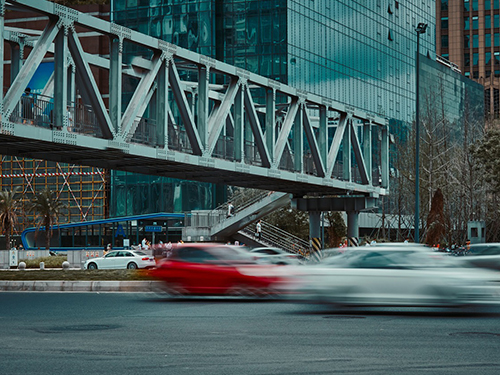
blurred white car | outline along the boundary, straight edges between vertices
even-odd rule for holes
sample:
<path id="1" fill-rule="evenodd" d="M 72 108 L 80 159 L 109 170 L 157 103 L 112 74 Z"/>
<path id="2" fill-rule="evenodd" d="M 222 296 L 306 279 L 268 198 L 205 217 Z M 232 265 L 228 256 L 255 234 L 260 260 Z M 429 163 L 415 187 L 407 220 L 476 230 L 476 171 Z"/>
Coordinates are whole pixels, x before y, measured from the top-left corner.
<path id="1" fill-rule="evenodd" d="M 457 257 L 458 262 L 464 266 L 471 266 L 491 269 L 496 270 L 500 270 L 500 243 L 483 243 L 479 244 L 472 244 L 466 252 L 464 257 Z"/>
<path id="2" fill-rule="evenodd" d="M 500 294 L 500 274 L 476 268 L 467 268 L 457 267 L 455 259 L 436 253 L 409 246 L 405 248 L 395 247 L 368 247 L 350 248 L 344 254 L 327 258 L 322 263 L 312 266 L 304 266 L 297 270 L 297 280 L 299 289 L 307 299 L 336 305 L 381 306 L 456 306 L 474 304 L 498 303 Z"/>
<path id="3" fill-rule="evenodd" d="M 259 247 L 249 250 L 254 259 L 261 263 L 268 263 L 281 265 L 294 264 L 300 264 L 300 255 L 290 253 L 278 248 L 270 247 Z"/>
<path id="4" fill-rule="evenodd" d="M 102 257 L 88 259 L 84 264 L 84 269 L 94 270 L 95 269 L 128 269 L 147 268 L 154 267 L 156 264 L 154 257 L 147 254 L 141 251 L 133 250 L 118 250 L 114 251 L 111 251 Z"/>

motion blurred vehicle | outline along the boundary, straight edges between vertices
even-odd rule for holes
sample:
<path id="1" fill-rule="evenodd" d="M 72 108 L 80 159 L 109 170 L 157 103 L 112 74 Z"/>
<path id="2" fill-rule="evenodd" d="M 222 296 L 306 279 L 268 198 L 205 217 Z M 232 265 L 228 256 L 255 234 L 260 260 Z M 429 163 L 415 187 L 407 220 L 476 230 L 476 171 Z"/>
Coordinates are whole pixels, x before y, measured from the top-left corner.
<path id="1" fill-rule="evenodd" d="M 149 272 L 151 277 L 164 281 L 164 291 L 171 295 L 219 295 L 242 296 L 264 296 L 280 294 L 281 287 L 287 280 L 279 266 L 267 264 L 257 264 L 250 252 L 239 246 L 234 246 L 218 244 L 180 244 L 173 247 L 171 255 L 158 263 L 156 267 Z"/>
<path id="2" fill-rule="evenodd" d="M 352 306 L 455 306 L 498 303 L 500 287 L 500 275 L 494 272 L 477 268 L 466 268 L 458 267 L 455 258 L 448 257 L 443 254 L 427 251 L 415 246 L 401 247 L 384 247 L 369 247 L 351 248 L 343 254 L 327 258 L 320 264 L 313 266 L 303 266 L 297 278 L 298 286 L 304 297 L 315 302 Z"/>
<path id="3" fill-rule="evenodd" d="M 460 257 L 460 259 L 456 259 L 464 266 L 471 266 L 484 268 L 496 270 L 500 270 L 500 243 L 483 243 L 479 244 L 471 244 L 468 249 L 464 253 L 465 257 Z"/>
<path id="4" fill-rule="evenodd" d="M 149 268 L 155 267 L 156 263 L 154 258 L 141 251 L 131 250 L 117 250 L 115 251 L 111 251 L 102 257 L 93 258 L 88 260 L 84 263 L 84 269 L 94 270 L 97 269 L 126 269 Z"/>
<path id="5" fill-rule="evenodd" d="M 273 247 L 260 247 L 249 250 L 255 260 L 261 263 L 268 263 L 281 265 L 285 265 L 292 264 L 296 265 L 301 263 L 301 258 L 299 255 L 290 253 L 281 249 Z"/>

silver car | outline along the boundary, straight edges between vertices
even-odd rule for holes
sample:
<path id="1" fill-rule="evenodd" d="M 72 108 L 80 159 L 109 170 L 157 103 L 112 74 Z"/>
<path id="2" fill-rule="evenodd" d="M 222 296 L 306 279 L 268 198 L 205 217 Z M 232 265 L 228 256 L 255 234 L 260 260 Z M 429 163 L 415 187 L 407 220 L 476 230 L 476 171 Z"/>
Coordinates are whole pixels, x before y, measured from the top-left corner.
<path id="1" fill-rule="evenodd" d="M 297 279 L 300 290 L 304 297 L 313 301 L 329 303 L 334 305 L 383 306 L 456 306 L 474 304 L 493 304 L 499 302 L 500 274 L 477 268 L 467 268 L 457 267 L 455 259 L 430 251 L 425 251 L 411 246 L 406 248 L 400 247 L 364 247 L 346 250 L 344 254 L 328 258 L 323 262 L 314 266 L 303 266 L 299 272 Z"/>
<path id="2" fill-rule="evenodd" d="M 469 249 L 465 253 L 465 257 L 458 257 L 457 260 L 459 263 L 465 266 L 471 266 L 484 268 L 496 270 L 500 270 L 500 243 L 483 243 L 481 244 L 474 244 L 470 245 Z"/>
<path id="3" fill-rule="evenodd" d="M 141 251 L 133 250 L 117 250 L 115 251 L 111 251 L 102 257 L 94 258 L 87 260 L 84 264 L 84 269 L 94 270 L 97 269 L 128 269 L 147 268 L 154 267 L 156 264 L 154 257 L 147 254 Z"/>
<path id="4" fill-rule="evenodd" d="M 261 263 L 268 263 L 281 265 L 285 265 L 294 264 L 292 265 L 300 264 L 300 255 L 290 253 L 278 248 L 272 247 L 259 247 L 249 250 L 254 259 Z"/>

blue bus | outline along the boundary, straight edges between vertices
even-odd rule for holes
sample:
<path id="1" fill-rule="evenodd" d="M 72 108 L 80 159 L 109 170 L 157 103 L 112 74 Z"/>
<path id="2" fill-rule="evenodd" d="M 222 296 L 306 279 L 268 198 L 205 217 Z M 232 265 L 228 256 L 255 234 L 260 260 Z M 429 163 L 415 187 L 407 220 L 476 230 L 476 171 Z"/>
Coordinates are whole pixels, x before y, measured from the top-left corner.
<path id="1" fill-rule="evenodd" d="M 140 245 L 144 237 L 152 244 L 163 242 L 178 242 L 182 236 L 182 230 L 185 224 L 187 214 L 179 213 L 154 213 L 82 222 L 63 224 L 53 227 L 53 231 L 50 244 L 51 251 L 64 253 L 70 250 L 103 250 L 109 244 L 115 249 L 129 248 L 135 245 Z M 45 249 L 45 232 L 43 227 L 38 231 L 33 227 L 22 231 L 21 240 L 25 250 Z"/>

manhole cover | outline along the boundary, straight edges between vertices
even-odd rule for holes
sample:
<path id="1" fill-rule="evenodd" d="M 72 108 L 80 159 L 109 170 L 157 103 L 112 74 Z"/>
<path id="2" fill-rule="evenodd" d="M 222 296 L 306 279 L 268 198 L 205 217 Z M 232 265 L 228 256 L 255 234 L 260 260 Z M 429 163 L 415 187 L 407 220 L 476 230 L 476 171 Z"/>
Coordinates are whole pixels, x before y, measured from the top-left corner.
<path id="1" fill-rule="evenodd" d="M 362 316 L 358 316 L 342 315 L 331 315 L 327 316 L 324 316 L 325 319 L 364 319 L 366 318 Z"/>
<path id="2" fill-rule="evenodd" d="M 498 336 L 496 337 L 500 336 L 500 334 L 499 333 L 485 332 L 457 332 L 455 333 L 451 333 L 450 336 Z"/>
<path id="3" fill-rule="evenodd" d="M 60 333 L 64 332 L 85 331 L 97 331 L 113 329 L 119 328 L 119 325 L 112 325 L 90 324 L 85 325 L 74 325 L 62 326 L 52 327 L 44 329 L 35 329 L 36 332 L 43 333 Z"/>

